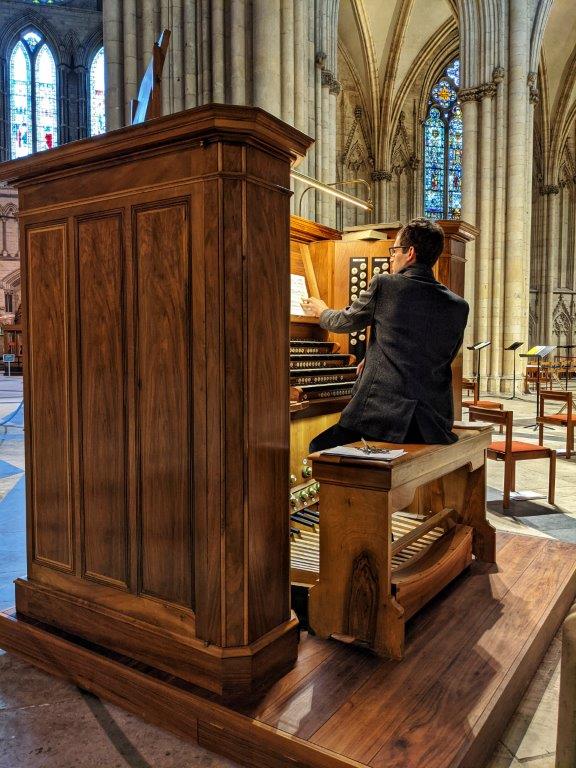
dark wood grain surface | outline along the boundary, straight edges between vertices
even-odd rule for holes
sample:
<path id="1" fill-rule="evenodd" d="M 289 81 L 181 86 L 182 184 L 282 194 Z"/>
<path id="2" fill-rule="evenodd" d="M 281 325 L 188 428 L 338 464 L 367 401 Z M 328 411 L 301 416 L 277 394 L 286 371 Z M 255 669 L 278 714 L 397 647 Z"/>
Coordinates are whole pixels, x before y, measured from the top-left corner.
<path id="1" fill-rule="evenodd" d="M 406 657 L 400 662 L 381 660 L 363 649 L 303 636 L 296 667 L 265 692 L 229 704 L 186 683 L 86 644 L 74 648 L 74 638 L 50 631 L 40 625 L 0 615 L 0 644 L 26 659 L 181 735 L 253 768 L 283 768 L 288 765 L 315 768 L 383 767 L 474 768 L 484 765 L 576 594 L 576 546 L 524 535 L 500 534 L 497 542 L 498 566 L 477 562 L 410 622 Z"/>

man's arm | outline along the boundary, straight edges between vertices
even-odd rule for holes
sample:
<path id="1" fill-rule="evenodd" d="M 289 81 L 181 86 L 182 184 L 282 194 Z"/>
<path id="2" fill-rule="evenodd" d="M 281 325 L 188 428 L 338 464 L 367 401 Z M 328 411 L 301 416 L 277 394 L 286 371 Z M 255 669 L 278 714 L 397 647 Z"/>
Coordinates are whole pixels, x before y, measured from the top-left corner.
<path id="1" fill-rule="evenodd" d="M 306 314 L 319 317 L 321 327 L 327 330 L 345 333 L 360 330 L 370 325 L 373 319 L 378 285 L 378 280 L 376 276 L 370 283 L 367 289 L 361 291 L 358 297 L 350 306 L 340 310 L 330 309 L 322 300 L 312 297 L 301 302 Z"/>

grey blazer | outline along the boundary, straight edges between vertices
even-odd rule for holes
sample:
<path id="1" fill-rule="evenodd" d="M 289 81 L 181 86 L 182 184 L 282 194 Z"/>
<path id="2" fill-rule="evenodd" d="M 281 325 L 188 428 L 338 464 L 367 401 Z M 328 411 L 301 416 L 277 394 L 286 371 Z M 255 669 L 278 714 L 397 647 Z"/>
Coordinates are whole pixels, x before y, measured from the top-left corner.
<path id="1" fill-rule="evenodd" d="M 447 444 L 457 439 L 451 431 L 453 424 L 453 412 L 451 363 L 461 347 L 469 309 L 467 302 L 435 279 L 430 268 L 416 263 L 393 275 L 378 275 L 350 306 L 340 311 L 327 309 L 320 315 L 320 325 L 327 330 L 338 333 L 347 333 L 371 326 L 370 340 L 366 354 L 364 370 L 355 385 L 352 398 L 341 414 L 340 423 L 343 427 L 359 432 L 365 437 L 384 441 L 403 442 L 413 419 L 425 442 Z"/>

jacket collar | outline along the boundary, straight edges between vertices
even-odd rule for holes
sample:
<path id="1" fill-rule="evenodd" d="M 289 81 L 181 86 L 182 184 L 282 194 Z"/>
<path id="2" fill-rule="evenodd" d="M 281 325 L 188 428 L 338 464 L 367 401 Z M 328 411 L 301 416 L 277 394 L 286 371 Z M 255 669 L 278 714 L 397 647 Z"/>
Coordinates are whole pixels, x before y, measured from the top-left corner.
<path id="1" fill-rule="evenodd" d="M 432 268 L 426 265 L 422 264 L 415 263 L 410 265 L 409 265 L 403 269 L 398 273 L 404 275 L 408 277 L 425 277 L 434 279 Z"/>

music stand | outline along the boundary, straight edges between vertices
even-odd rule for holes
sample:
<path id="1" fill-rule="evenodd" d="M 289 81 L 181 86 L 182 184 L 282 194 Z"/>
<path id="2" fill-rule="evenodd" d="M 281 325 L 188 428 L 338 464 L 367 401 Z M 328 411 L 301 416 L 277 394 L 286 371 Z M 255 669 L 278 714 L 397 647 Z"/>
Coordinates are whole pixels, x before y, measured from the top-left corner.
<path id="1" fill-rule="evenodd" d="M 513 358 L 513 380 L 512 395 L 509 399 L 516 399 L 515 391 L 516 369 L 516 356 L 514 353 Z M 506 351 L 511 351 L 515 352 L 520 346 L 522 346 L 524 342 L 519 341 L 511 344 L 509 347 L 505 348 Z"/>
<path id="2" fill-rule="evenodd" d="M 527 428 L 533 427 L 535 430 L 538 426 L 537 420 L 538 416 L 540 388 L 540 380 L 541 360 L 549 355 L 552 351 L 556 350 L 556 346 L 536 345 L 530 349 L 525 353 L 520 353 L 519 356 L 527 358 L 532 357 L 537 359 L 537 369 L 536 392 L 536 423 L 532 425 L 528 425 Z"/>
<path id="3" fill-rule="evenodd" d="M 480 354 L 482 349 L 489 346 L 491 343 L 491 341 L 482 341 L 467 347 L 468 350 L 475 352 L 476 366 L 476 376 L 478 387 L 478 397 L 480 394 Z"/>

